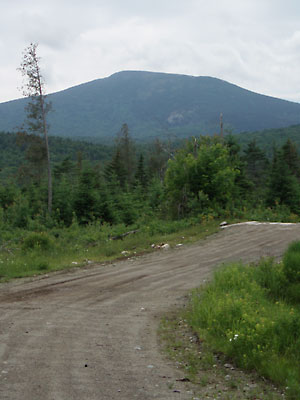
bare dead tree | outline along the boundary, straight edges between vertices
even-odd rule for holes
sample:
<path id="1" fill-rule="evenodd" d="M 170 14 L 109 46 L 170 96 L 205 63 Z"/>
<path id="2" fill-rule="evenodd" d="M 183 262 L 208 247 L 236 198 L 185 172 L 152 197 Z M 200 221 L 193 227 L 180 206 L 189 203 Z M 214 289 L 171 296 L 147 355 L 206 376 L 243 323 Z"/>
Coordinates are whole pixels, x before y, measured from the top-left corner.
<path id="1" fill-rule="evenodd" d="M 223 140 L 223 113 L 221 113 L 220 116 L 220 136 Z"/>
<path id="2" fill-rule="evenodd" d="M 37 51 L 38 43 L 31 43 L 24 51 L 22 61 L 19 69 L 25 78 L 25 82 L 22 88 L 23 95 L 31 100 L 26 104 L 27 120 L 27 124 L 30 131 L 35 134 L 41 135 L 44 137 L 47 160 L 48 180 L 48 211 L 50 215 L 52 211 L 52 181 L 48 135 L 47 114 L 50 110 L 51 104 L 46 102 L 46 97 L 44 87 L 44 79 L 41 73 L 40 64 L 40 57 L 37 56 Z"/>

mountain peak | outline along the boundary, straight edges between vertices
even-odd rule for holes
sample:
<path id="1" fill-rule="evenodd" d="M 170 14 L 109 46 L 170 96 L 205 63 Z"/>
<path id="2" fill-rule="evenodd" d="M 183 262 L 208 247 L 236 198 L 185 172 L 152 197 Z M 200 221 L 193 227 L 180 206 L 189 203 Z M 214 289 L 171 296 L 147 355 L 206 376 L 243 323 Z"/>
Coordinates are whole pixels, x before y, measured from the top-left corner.
<path id="1" fill-rule="evenodd" d="M 219 132 L 219 123 L 220 113 L 223 112 L 224 128 L 235 132 L 250 131 L 272 128 L 277 128 L 300 123 L 300 104 L 286 101 L 254 93 L 222 80 L 206 76 L 194 76 L 145 71 L 134 71 L 130 70 L 117 72 L 107 78 L 94 80 L 48 96 L 52 103 L 54 112 L 49 114 L 50 134 L 73 137 L 80 136 L 107 138 L 114 136 L 125 121 L 128 125 L 132 136 L 141 139 L 150 138 L 156 136 L 165 137 L 171 134 L 181 137 Z M 25 99 L 0 104 L 0 130 L 11 131 L 17 126 L 21 125 L 24 119 L 24 109 Z"/>

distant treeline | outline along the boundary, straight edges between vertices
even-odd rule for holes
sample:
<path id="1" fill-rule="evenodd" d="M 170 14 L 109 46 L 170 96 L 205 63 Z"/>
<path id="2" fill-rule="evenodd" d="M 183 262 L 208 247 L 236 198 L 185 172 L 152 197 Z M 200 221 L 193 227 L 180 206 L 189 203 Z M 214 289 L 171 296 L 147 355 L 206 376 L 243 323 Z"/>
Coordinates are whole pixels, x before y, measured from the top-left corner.
<path id="1" fill-rule="evenodd" d="M 176 219 L 181 218 L 195 218 L 200 221 L 209 218 L 248 218 L 298 220 L 300 216 L 300 160 L 296 144 L 288 138 L 281 147 L 272 145 L 272 153 L 269 158 L 266 152 L 256 144 L 256 137 L 242 147 L 235 136 L 194 137 L 180 144 L 163 143 L 158 140 L 144 147 L 138 147 L 132 139 L 127 125 L 124 124 L 113 146 L 109 147 L 57 138 L 51 138 L 51 145 L 53 180 L 53 212 L 49 216 L 47 209 L 46 159 L 41 138 L 34 135 L 19 136 L 6 134 L 0 135 L 8 151 L 1 149 L 13 171 L 6 167 L 2 160 L 4 173 L 0 187 L 0 207 L 2 222 L 5 226 L 29 228 L 60 224 L 69 226 L 75 218 L 81 225 L 94 222 L 131 225 L 152 217 Z"/>
<path id="2" fill-rule="evenodd" d="M 91 143 L 87 141 L 79 140 L 73 140 L 68 138 L 64 138 L 53 136 L 49 136 L 49 144 L 51 148 L 51 158 L 53 162 L 60 162 L 67 157 L 74 161 L 78 158 L 78 153 L 81 153 L 83 158 L 92 161 L 103 161 L 108 160 L 111 156 L 113 151 L 112 147 L 104 144 Z M 18 136 L 16 133 L 0 132 L 0 168 L 19 166 L 25 159 L 24 147 L 18 141 Z"/>
<path id="3" fill-rule="evenodd" d="M 299 151 L 300 149 L 300 125 L 295 125 L 284 128 L 270 129 L 254 132 L 245 132 L 234 135 L 243 149 L 249 142 L 254 140 L 259 147 L 265 151 L 268 158 L 271 158 L 273 153 L 274 147 L 281 146 L 289 139 L 294 143 Z"/>
<path id="4" fill-rule="evenodd" d="M 51 151 L 51 159 L 53 163 L 62 162 L 66 157 L 73 161 L 77 160 L 79 155 L 84 160 L 88 160 L 91 162 L 105 162 L 110 159 L 114 151 L 114 137 L 109 141 L 92 137 L 88 138 L 63 138 L 55 136 L 50 136 L 49 139 Z M 300 125 L 285 127 L 287 128 L 271 129 L 254 132 L 245 132 L 233 135 L 243 150 L 251 141 L 255 141 L 257 145 L 265 152 L 267 157 L 271 159 L 273 153 L 274 147 L 283 145 L 289 138 L 295 144 L 298 150 L 300 149 Z M 21 163 L 25 161 L 25 155 L 24 148 L 18 144 L 16 133 L 0 132 L 0 169 L 15 167 L 19 167 Z M 183 145 L 187 139 L 178 139 L 174 136 L 168 141 L 163 141 L 165 148 L 176 149 Z M 149 153 L 153 144 L 157 139 L 153 139 L 152 143 L 145 143 L 135 142 L 135 146 L 138 152 L 145 154 Z M 225 132 L 225 136 L 230 136 L 231 132 Z"/>

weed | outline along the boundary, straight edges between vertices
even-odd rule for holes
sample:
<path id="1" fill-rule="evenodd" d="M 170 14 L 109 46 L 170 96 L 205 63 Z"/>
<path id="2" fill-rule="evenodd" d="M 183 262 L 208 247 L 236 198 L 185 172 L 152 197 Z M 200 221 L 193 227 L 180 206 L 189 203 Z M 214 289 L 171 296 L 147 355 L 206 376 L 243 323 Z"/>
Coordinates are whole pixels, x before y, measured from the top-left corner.
<path id="1" fill-rule="evenodd" d="M 300 282 L 300 242 L 293 242 L 289 247 L 283 258 L 284 271 L 285 275 L 289 282 L 293 283 L 296 282 Z"/>
<path id="2" fill-rule="evenodd" d="M 47 270 L 49 268 L 49 264 L 46 262 L 40 261 L 42 262 L 38 263 L 37 268 L 38 270 L 43 271 Z"/>
<path id="3" fill-rule="evenodd" d="M 298 350 L 300 346 L 300 282 L 297 282 L 300 269 L 300 242 L 291 245 L 285 254 L 282 263 L 277 264 L 272 260 L 262 260 L 257 267 L 236 264 L 225 267 L 217 271 L 213 281 L 206 286 L 193 292 L 188 319 L 194 330 L 203 339 L 214 349 L 225 354 L 239 366 L 249 370 L 255 369 L 262 375 L 287 388 L 286 392 L 289 399 L 300 399 L 300 355 Z"/>
<path id="4" fill-rule="evenodd" d="M 172 390 L 174 387 L 174 382 L 169 382 L 167 383 L 168 389 Z"/>
<path id="5" fill-rule="evenodd" d="M 227 381 L 225 377 L 228 373 L 228 369 L 223 365 L 229 362 L 221 353 L 215 354 L 212 349 L 206 341 L 191 341 L 192 333 L 191 329 L 187 322 L 187 318 L 190 312 L 185 310 L 179 310 L 162 319 L 159 329 L 159 336 L 161 345 L 166 354 L 176 363 L 176 366 L 182 369 L 187 379 L 187 386 L 192 385 L 195 399 L 216 398 L 232 400 L 260 399 L 263 400 L 282 400 L 282 397 L 270 383 L 265 380 L 261 380 L 257 375 L 252 372 L 248 374 L 241 371 L 236 368 L 230 372 L 231 379 Z M 248 383 L 250 382 L 256 382 L 255 389 Z M 247 394 L 243 389 L 247 387 Z M 264 393 L 268 393 L 267 397 Z"/>
<path id="6" fill-rule="evenodd" d="M 209 381 L 209 379 L 208 375 L 204 374 L 201 374 L 199 381 L 199 384 L 204 387 L 208 385 Z"/>
<path id="7" fill-rule="evenodd" d="M 44 233 L 31 233 L 25 238 L 23 243 L 22 248 L 25 251 L 35 249 L 40 249 L 44 251 L 49 250 L 54 246 L 52 239 L 47 235 L 49 234 L 42 232 Z"/>
<path id="8" fill-rule="evenodd" d="M 0 280 L 5 281 L 13 278 L 29 276 L 46 271 L 58 270 L 72 267 L 76 261 L 77 265 L 85 265 L 87 259 L 96 262 L 101 262 L 115 259 L 122 256 L 122 251 L 129 251 L 130 255 L 137 254 L 147 251 L 151 251 L 151 243 L 167 242 L 172 246 L 183 242 L 196 241 L 218 230 L 218 221 L 204 222 L 200 224 L 195 219 L 176 221 L 161 221 L 153 219 L 148 221 L 142 221 L 141 226 L 137 224 L 127 228 L 124 224 L 111 226 L 107 224 L 100 224 L 96 221 L 81 227 L 75 219 L 70 227 L 55 227 L 44 232 L 31 232 L 27 230 L 19 229 L 1 231 L 1 239 L 3 244 L 0 248 Z M 109 240 L 112 236 L 117 236 L 127 231 L 139 229 L 136 234 L 127 236 L 122 240 Z M 190 238 L 188 240 L 181 237 Z"/>
<path id="9" fill-rule="evenodd" d="M 229 387 L 232 389 L 236 389 L 238 388 L 238 384 L 236 380 L 230 380 L 229 383 Z"/>

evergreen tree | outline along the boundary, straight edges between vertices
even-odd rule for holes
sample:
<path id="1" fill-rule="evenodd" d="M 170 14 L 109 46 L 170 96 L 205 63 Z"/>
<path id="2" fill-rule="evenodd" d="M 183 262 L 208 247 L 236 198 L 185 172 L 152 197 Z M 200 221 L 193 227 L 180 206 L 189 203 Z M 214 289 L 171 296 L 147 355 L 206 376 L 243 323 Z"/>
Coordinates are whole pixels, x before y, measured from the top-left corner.
<path id="1" fill-rule="evenodd" d="M 246 162 L 241 157 L 240 152 L 241 148 L 235 136 L 228 134 L 224 139 L 224 145 L 228 148 L 231 164 L 238 172 L 235 178 L 235 184 L 233 190 L 233 194 L 236 200 L 242 201 L 248 198 L 251 191 L 253 187 L 247 176 L 246 169 Z"/>
<path id="2" fill-rule="evenodd" d="M 228 135 L 224 137 L 224 143 L 227 147 L 228 148 L 230 157 L 234 160 L 235 160 L 240 157 L 239 155 L 241 148 L 236 138 L 231 134 Z"/>
<path id="3" fill-rule="evenodd" d="M 55 180 L 55 183 L 53 193 L 53 213 L 56 220 L 61 223 L 62 222 L 67 226 L 71 225 L 73 217 L 73 213 L 74 209 L 73 207 L 77 207 L 78 216 L 82 217 L 81 208 L 78 198 L 79 193 L 83 194 L 83 190 L 80 192 L 79 188 L 77 189 L 75 203 L 74 200 L 74 189 L 68 180 L 68 177 L 61 175 L 59 180 Z"/>
<path id="4" fill-rule="evenodd" d="M 110 163 L 106 165 L 104 172 L 104 175 L 107 181 L 110 182 L 117 180 L 119 184 L 123 189 L 125 187 L 127 175 L 125 169 L 125 167 L 122 160 L 121 153 L 118 149 L 117 149 L 115 154 L 112 159 Z"/>
<path id="5" fill-rule="evenodd" d="M 268 187 L 266 202 L 268 206 L 275 206 L 276 204 L 288 206 L 292 212 L 296 213 L 300 213 L 300 185 L 296 178 L 291 171 L 283 155 L 282 150 L 275 150 L 271 169 L 270 180 Z"/>
<path id="6" fill-rule="evenodd" d="M 97 189 L 97 181 L 98 177 L 96 173 L 91 168 L 87 168 L 82 171 L 77 189 L 74 196 L 74 209 L 79 220 L 83 223 L 87 223 L 95 217 L 99 216 L 98 203 L 99 205 L 99 192 Z"/>
<path id="7" fill-rule="evenodd" d="M 70 160 L 70 157 L 66 157 L 62 162 L 54 166 L 54 177 L 58 179 L 62 177 L 63 176 L 67 176 L 72 177 L 75 175 L 75 171 L 76 167 L 74 163 Z"/>
<path id="8" fill-rule="evenodd" d="M 146 189 L 148 185 L 148 179 L 147 175 L 145 171 L 144 162 L 144 157 L 142 153 L 139 158 L 137 170 L 135 176 L 137 183 L 144 189 Z"/>
<path id="9" fill-rule="evenodd" d="M 39 136 L 32 134 L 28 134 L 23 131 L 19 131 L 17 135 L 17 144 L 22 147 L 22 148 L 25 153 L 25 163 L 20 166 L 18 176 L 20 182 L 24 184 L 30 184 L 32 183 L 40 185 L 44 179 L 47 163 L 47 154 L 44 140 Z"/>
<path id="10" fill-rule="evenodd" d="M 292 174 L 298 178 L 300 177 L 300 162 L 298 153 L 296 145 L 289 139 L 288 139 L 284 145 L 282 147 L 282 156 L 285 161 L 287 164 Z"/>
<path id="11" fill-rule="evenodd" d="M 256 145 L 256 141 L 252 139 L 252 141 L 248 143 L 247 147 L 244 151 L 244 155 L 243 159 L 247 165 L 245 167 L 247 176 L 254 185 L 254 187 L 262 186 L 266 184 L 266 177 L 267 173 L 268 161 L 266 156 L 264 152 Z"/>

